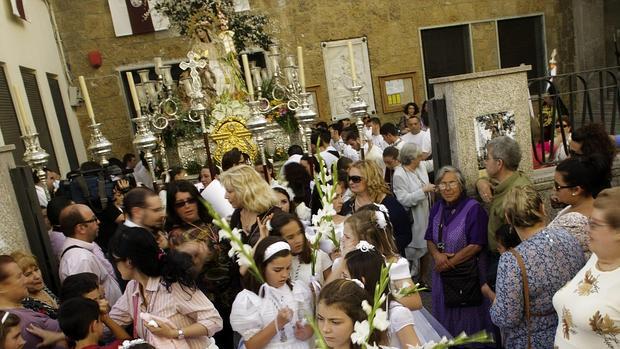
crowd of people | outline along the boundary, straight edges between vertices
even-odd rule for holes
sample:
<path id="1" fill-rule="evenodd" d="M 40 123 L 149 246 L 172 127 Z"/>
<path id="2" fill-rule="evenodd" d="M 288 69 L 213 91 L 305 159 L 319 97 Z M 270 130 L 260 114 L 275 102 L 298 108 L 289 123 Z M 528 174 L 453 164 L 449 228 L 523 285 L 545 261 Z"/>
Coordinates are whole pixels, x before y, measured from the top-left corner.
<path id="1" fill-rule="evenodd" d="M 181 170 L 175 170 L 161 187 L 149 177 L 146 163 L 129 154 L 118 164 L 123 169 L 134 169 L 134 174 L 115 178 L 112 189 L 113 199 L 104 207 L 95 207 L 58 192 L 45 206 L 52 252 L 59 260 L 58 275 L 62 284 L 56 295 L 46 286 L 36 258 L 23 250 L 0 256 L 0 348 L 248 348 L 315 348 L 315 338 L 322 337 L 329 348 L 361 348 L 352 335 L 368 316 L 362 303 L 372 304 L 378 291 L 383 293 L 389 326 L 369 332 L 368 342 L 401 348 L 482 331 L 492 334 L 495 342 L 475 346 L 493 348 L 616 348 L 620 346 L 620 299 L 616 291 L 620 281 L 620 188 L 611 186 L 611 168 L 616 152 L 610 138 L 580 138 L 581 130 L 574 130 L 569 151 L 555 169 L 553 201 L 566 206 L 553 217 L 527 175 L 518 170 L 523 150 L 514 139 L 502 135 L 487 143 L 486 176 L 477 181 L 469 193 L 463 174 L 453 166 L 434 168 L 425 105 L 422 117 L 416 105 L 407 105 L 400 125 L 382 124 L 378 118 L 367 118 L 362 134 L 346 119 L 330 125 L 319 122 L 313 132 L 312 156 L 293 144 L 280 171 L 251 165 L 248 155 L 234 149 L 223 155 L 220 169 L 203 168 L 196 184 Z M 238 255 L 213 216 L 216 211 L 252 253 L 255 270 Z M 312 215 L 333 211 L 330 218 L 338 241 L 313 242 L 319 225 Z M 332 203 L 323 199 L 317 173 L 332 173 L 330 186 L 336 189 Z M 383 269 L 389 272 L 387 289 L 378 289 Z M 430 292 L 432 303 L 424 306 L 420 292 Z"/>

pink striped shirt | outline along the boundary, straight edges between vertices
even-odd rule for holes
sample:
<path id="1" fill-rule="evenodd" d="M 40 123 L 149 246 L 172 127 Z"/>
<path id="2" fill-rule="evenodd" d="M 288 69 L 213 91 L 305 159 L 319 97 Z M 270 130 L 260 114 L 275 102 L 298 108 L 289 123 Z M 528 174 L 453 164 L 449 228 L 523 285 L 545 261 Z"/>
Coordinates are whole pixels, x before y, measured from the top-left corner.
<path id="1" fill-rule="evenodd" d="M 150 277 L 143 293 L 149 302 L 147 308 L 139 291 L 139 283 L 133 280 L 128 283 L 125 292 L 113 307 L 109 314 L 112 319 L 121 325 L 125 326 L 134 323 L 134 319 L 142 312 L 169 319 L 179 330 L 198 322 L 209 330 L 207 335 L 212 336 L 223 328 L 222 318 L 212 303 L 200 290 L 192 291 L 188 288 L 183 289 L 177 282 L 171 285 L 169 293 L 161 283 L 159 277 Z M 186 337 L 187 343 L 191 349 L 205 349 L 208 345 L 208 337 L 203 335 L 202 337 Z M 152 335 L 144 325 L 143 321 L 137 320 L 134 327 L 139 337 L 149 341 L 148 337 Z M 138 305 L 138 309 L 134 309 L 134 304 Z"/>

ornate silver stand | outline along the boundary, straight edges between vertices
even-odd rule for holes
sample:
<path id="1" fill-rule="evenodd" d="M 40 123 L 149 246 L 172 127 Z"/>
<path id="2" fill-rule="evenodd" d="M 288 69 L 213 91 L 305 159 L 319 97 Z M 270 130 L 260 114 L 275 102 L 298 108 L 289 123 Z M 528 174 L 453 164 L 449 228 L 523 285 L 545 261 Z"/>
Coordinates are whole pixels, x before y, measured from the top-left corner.
<path id="1" fill-rule="evenodd" d="M 91 136 L 88 148 L 89 153 L 90 152 L 93 159 L 97 160 L 102 167 L 108 165 L 108 157 L 112 151 L 112 143 L 108 141 L 101 131 L 100 128 L 102 124 L 100 123 L 96 123 L 88 126 L 91 130 Z"/>
<path id="2" fill-rule="evenodd" d="M 38 133 L 34 132 L 21 137 L 24 143 L 26 149 L 23 156 L 23 161 L 31 167 L 35 172 L 44 190 L 47 200 L 49 201 L 51 197 L 47 187 L 47 176 L 44 169 L 50 156 L 45 150 L 41 148 L 38 137 Z"/>
<path id="3" fill-rule="evenodd" d="M 266 162 L 265 149 L 265 141 L 262 135 L 265 130 L 267 125 L 267 121 L 264 117 L 259 107 L 260 101 L 253 100 L 248 102 L 248 105 L 250 109 L 250 118 L 246 125 L 249 130 L 252 134 L 259 148 L 260 155 L 263 168 L 263 173 L 266 181 L 269 182 L 270 180 L 269 176 Z"/>
<path id="4" fill-rule="evenodd" d="M 150 121 L 148 116 L 140 116 L 132 119 L 132 120 L 136 125 L 136 131 L 133 142 L 134 146 L 139 150 L 145 152 L 145 159 L 149 165 L 149 170 L 154 182 L 156 182 L 155 169 L 155 158 L 152 152 L 157 146 L 157 138 L 150 129 Z"/>
<path id="5" fill-rule="evenodd" d="M 363 161 L 364 157 L 365 159 L 363 147 L 365 140 L 365 135 L 363 131 L 364 126 L 363 119 L 367 114 L 368 105 L 363 99 L 360 94 L 362 87 L 361 85 L 356 85 L 346 88 L 352 92 L 352 101 L 348 108 L 347 108 L 352 119 L 355 120 L 355 124 L 358 130 L 359 137 L 360 141 L 360 157 Z"/>

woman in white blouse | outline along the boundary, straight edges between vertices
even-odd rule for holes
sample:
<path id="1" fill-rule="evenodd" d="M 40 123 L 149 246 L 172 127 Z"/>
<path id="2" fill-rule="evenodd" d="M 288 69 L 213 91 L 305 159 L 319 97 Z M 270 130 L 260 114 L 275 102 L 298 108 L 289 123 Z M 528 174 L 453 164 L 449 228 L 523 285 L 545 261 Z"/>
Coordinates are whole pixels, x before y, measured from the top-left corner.
<path id="1" fill-rule="evenodd" d="M 553 305 L 558 315 L 559 323 L 556 331 L 554 347 L 560 349 L 574 348 L 605 349 L 619 348 L 620 344 L 620 279 L 620 205 L 620 186 L 609 189 L 603 190 L 594 201 L 594 206 L 588 227 L 589 237 L 589 246 L 592 256 L 576 276 L 555 294 L 553 298 Z"/>
<path id="2" fill-rule="evenodd" d="M 222 329 L 222 319 L 213 305 L 203 293 L 197 289 L 190 273 L 192 268 L 191 258 L 188 254 L 171 252 L 167 255 L 158 246 L 152 234 L 143 228 L 126 228 L 117 232 L 110 242 L 109 251 L 123 279 L 129 281 L 124 294 L 113 307 L 109 314 L 112 319 L 125 326 L 133 323 L 133 336 L 142 338 L 156 347 L 204 349 L 211 343 L 211 336 Z"/>

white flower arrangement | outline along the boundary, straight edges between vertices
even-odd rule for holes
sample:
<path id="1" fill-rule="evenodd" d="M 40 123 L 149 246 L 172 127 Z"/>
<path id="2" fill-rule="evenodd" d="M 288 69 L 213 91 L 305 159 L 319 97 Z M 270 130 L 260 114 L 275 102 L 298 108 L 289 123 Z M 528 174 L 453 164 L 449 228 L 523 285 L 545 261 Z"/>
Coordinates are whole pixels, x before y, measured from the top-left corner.
<path id="1" fill-rule="evenodd" d="M 355 247 L 356 250 L 359 250 L 363 252 L 367 252 L 371 250 L 374 250 L 374 245 L 373 245 L 368 242 L 364 240 L 362 240 L 358 242 L 358 243 Z"/>

